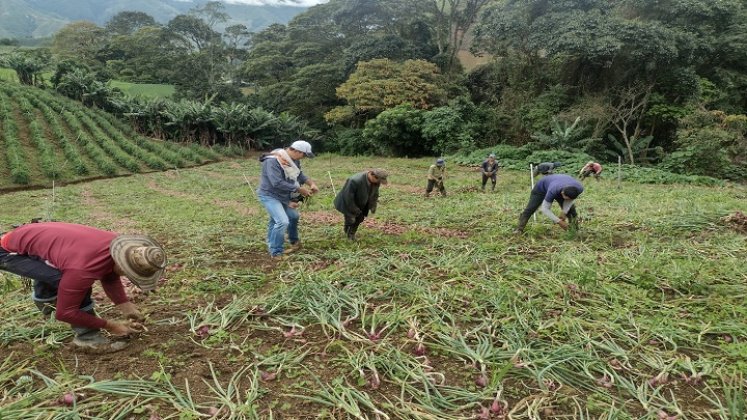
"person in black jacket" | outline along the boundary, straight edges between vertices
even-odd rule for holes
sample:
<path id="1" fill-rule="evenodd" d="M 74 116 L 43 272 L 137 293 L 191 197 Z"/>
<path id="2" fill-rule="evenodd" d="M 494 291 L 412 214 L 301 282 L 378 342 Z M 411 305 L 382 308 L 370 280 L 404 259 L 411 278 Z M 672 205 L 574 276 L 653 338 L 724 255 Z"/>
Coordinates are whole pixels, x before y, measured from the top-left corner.
<path id="1" fill-rule="evenodd" d="M 336 196 L 334 202 L 335 208 L 344 215 L 344 231 L 348 239 L 354 241 L 357 230 L 359 226 L 368 215 L 369 212 L 375 213 L 379 194 L 379 186 L 387 184 L 388 173 L 382 169 L 374 169 L 362 172 L 354 175 L 347 179 L 346 183 Z"/>

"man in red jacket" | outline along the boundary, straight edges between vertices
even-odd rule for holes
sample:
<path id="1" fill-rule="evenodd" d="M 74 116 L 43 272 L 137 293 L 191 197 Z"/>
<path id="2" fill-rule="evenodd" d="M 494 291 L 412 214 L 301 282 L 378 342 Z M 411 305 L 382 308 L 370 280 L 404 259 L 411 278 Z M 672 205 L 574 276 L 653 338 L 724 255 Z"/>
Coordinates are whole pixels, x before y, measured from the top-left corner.
<path id="1" fill-rule="evenodd" d="M 82 225 L 56 222 L 26 224 L 0 236 L 0 269 L 34 280 L 32 298 L 43 314 L 48 315 L 56 308 L 56 319 L 70 324 L 75 333 L 74 345 L 100 352 L 118 351 L 127 346 L 126 342 L 110 340 L 99 333 L 103 328 L 113 336 L 125 336 L 137 331 L 132 322 L 120 322 L 99 318 L 94 311 L 94 304 L 91 298 L 92 286 L 95 281 L 100 281 L 104 291 L 123 315 L 132 320 L 142 322 L 144 318 L 135 305 L 128 300 L 119 276 L 125 276 L 144 291 L 154 290 L 166 267 L 166 256 L 162 247 L 155 241 L 147 236 L 133 235 L 122 235 Z"/>

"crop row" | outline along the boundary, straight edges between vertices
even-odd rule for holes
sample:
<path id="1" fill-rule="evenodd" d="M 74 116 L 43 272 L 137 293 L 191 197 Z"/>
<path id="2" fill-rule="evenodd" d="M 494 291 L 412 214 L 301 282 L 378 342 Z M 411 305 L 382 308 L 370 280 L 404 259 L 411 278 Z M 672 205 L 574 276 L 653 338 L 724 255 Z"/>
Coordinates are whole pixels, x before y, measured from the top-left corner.
<path id="1" fill-rule="evenodd" d="M 19 124 L 27 128 L 29 145 L 35 147 L 35 154 L 41 173 L 49 179 L 58 179 L 64 176 L 64 168 L 69 164 L 76 176 L 90 175 L 94 171 L 110 176 L 115 175 L 124 169 L 128 172 L 140 172 L 145 167 L 155 170 L 187 166 L 221 158 L 217 152 L 196 146 L 188 146 L 151 140 L 139 135 L 127 124 L 104 112 L 83 107 L 77 103 L 42 90 L 4 83 L 0 83 L 0 120 L 2 124 L 5 155 L 13 183 L 28 184 L 31 180 L 31 167 L 23 148 L 25 132 L 20 135 Z M 62 163 L 56 152 L 59 147 L 66 163 Z M 94 170 L 86 165 L 95 165 Z"/>
<path id="2" fill-rule="evenodd" d="M 31 178 L 30 171 L 18 134 L 18 127 L 15 120 L 8 96 L 0 92 L 0 119 L 2 122 L 2 137 L 4 141 L 4 145 L 6 157 L 12 181 L 18 184 L 28 184 Z"/>

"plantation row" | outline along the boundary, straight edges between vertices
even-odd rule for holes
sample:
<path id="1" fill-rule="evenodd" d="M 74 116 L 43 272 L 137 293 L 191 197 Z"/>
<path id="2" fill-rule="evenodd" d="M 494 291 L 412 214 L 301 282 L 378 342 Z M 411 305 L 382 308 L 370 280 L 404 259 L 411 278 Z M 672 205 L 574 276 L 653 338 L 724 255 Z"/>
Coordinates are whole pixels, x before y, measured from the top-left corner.
<path id="1" fill-rule="evenodd" d="M 87 108 L 74 101 L 44 90 L 14 84 L 0 83 L 0 144 L 4 155 L 0 162 L 0 171 L 7 180 L 2 185 L 10 183 L 24 185 L 41 182 L 40 178 L 67 181 L 89 177 L 115 175 L 190 166 L 220 159 L 220 154 L 212 150 L 196 146 L 184 146 L 174 143 L 151 140 L 139 135 L 127 124 L 104 112 Z"/>

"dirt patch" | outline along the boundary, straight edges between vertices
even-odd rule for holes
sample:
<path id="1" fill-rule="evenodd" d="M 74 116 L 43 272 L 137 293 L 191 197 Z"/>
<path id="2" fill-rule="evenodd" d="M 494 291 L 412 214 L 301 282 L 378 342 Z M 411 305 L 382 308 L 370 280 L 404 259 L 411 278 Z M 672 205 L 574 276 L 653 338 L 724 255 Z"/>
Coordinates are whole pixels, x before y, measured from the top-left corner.
<path id="1" fill-rule="evenodd" d="M 404 192 L 413 195 L 425 195 L 425 187 L 419 187 L 408 185 L 392 185 L 385 188 Z"/>
<path id="2" fill-rule="evenodd" d="M 253 216 L 258 214 L 258 211 L 256 207 L 247 207 L 247 204 L 241 202 L 218 199 L 216 198 L 211 201 L 211 203 L 221 208 L 232 210 L 243 216 Z M 177 198 L 181 198 L 197 202 L 203 201 L 201 197 L 179 191 L 171 190 L 158 185 L 155 181 L 151 180 L 145 185 L 150 189 L 166 196 Z"/>
<path id="3" fill-rule="evenodd" d="M 98 221 L 100 221 L 107 225 L 111 226 L 111 230 L 123 234 L 136 234 L 141 233 L 134 224 L 132 220 L 119 218 L 113 216 L 112 213 L 105 211 L 105 206 L 100 203 L 94 196 L 90 189 L 86 187 L 84 187 L 81 193 L 83 205 L 89 210 L 89 216 Z"/>
<path id="4" fill-rule="evenodd" d="M 454 229 L 444 228 L 418 227 L 413 228 L 412 226 L 391 221 L 382 220 L 373 218 L 368 218 L 361 224 L 367 228 L 378 230 L 387 235 L 401 235 L 410 231 L 415 231 L 424 233 L 435 236 L 466 239 L 471 235 L 468 232 Z M 343 216 L 339 213 L 328 211 L 312 211 L 303 214 L 304 219 L 313 223 L 328 224 L 343 224 Z"/>
<path id="5" fill-rule="evenodd" d="M 728 227 L 738 232 L 743 234 L 747 234 L 747 215 L 738 210 L 737 212 L 721 218 L 720 221 Z"/>

